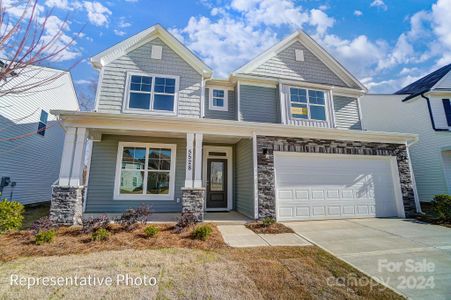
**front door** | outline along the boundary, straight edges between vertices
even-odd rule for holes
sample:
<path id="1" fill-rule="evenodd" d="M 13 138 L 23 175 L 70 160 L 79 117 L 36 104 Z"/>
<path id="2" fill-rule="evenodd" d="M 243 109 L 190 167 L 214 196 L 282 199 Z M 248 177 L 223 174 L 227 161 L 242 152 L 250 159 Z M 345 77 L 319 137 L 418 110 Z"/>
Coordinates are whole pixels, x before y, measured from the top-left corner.
<path id="1" fill-rule="evenodd" d="M 227 159 L 207 159 L 207 194 L 206 209 L 227 209 Z"/>

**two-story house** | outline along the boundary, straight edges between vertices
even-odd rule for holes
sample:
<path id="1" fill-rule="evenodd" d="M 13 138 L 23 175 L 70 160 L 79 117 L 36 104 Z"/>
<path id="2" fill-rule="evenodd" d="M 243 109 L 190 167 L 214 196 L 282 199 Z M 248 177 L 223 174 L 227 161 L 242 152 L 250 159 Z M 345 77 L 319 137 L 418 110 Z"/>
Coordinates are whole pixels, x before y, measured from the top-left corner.
<path id="1" fill-rule="evenodd" d="M 331 219 L 339 218 L 410 216 L 417 211 L 408 156 L 408 145 L 416 141 L 416 135 L 362 131 L 359 98 L 367 92 L 366 88 L 329 54 L 304 32 L 296 32 L 231 74 L 227 79 L 214 79 L 210 68 L 163 28 L 156 25 L 92 57 L 92 65 L 100 71 L 95 112 L 80 112 L 54 111 L 66 128 L 67 132 L 59 182 L 55 187 L 51 216 L 61 223 L 77 222 L 82 210 L 87 213 L 119 213 L 143 203 L 150 204 L 155 212 L 195 212 L 201 219 L 204 212 L 235 210 L 252 218 L 271 216 L 280 220 Z M 82 181 L 83 156 L 86 139 L 92 140 L 87 187 Z"/>
<path id="2" fill-rule="evenodd" d="M 52 194 L 52 184 L 58 180 L 59 176 L 61 158 L 65 136 L 65 131 L 56 117 L 50 114 L 50 110 L 54 109 L 78 111 L 79 105 L 70 72 L 39 66 L 29 66 L 2 84 L 3 94 L 0 98 L 0 177 L 1 181 L 0 185 L 1 199 L 6 198 L 15 200 L 25 204 L 31 204 L 50 201 Z"/>
<path id="3" fill-rule="evenodd" d="M 451 107 L 450 103 L 451 95 L 451 63 L 429 74 L 391 95 L 367 95 L 362 98 L 362 111 L 367 129 L 374 130 L 405 132 L 411 132 L 419 135 L 419 142 L 412 146 L 410 153 L 419 197 L 421 201 L 431 201 L 436 194 L 451 194 Z"/>

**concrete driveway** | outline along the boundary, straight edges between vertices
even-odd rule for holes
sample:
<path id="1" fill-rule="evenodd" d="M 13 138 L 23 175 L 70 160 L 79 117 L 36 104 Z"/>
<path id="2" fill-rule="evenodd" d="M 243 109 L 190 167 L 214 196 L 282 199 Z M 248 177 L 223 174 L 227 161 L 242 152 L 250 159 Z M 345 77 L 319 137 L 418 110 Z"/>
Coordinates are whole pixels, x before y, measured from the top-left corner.
<path id="1" fill-rule="evenodd" d="M 451 229 L 439 226 L 420 223 L 413 220 L 391 219 L 374 219 L 333 220 L 323 221 L 289 222 L 283 224 L 290 227 L 299 235 L 347 262 L 360 270 L 386 284 L 401 293 L 413 299 L 451 299 Z"/>

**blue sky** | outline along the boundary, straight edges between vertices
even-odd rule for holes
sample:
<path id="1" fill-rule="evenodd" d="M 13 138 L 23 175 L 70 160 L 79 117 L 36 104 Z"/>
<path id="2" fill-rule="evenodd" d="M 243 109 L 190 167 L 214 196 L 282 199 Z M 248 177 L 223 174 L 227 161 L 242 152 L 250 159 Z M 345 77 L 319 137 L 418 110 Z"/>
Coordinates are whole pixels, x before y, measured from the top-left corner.
<path id="1" fill-rule="evenodd" d="M 85 25 L 82 36 L 78 38 L 75 45 L 64 53 L 63 61 L 51 63 L 55 67 L 66 68 L 78 59 L 82 60 L 72 71 L 77 91 L 94 97 L 89 83 L 97 81 L 98 73 L 90 65 L 89 58 L 120 41 L 157 23 L 162 24 L 214 69 L 214 77 L 223 77 L 297 29 L 303 29 L 323 46 L 369 88 L 371 92 L 390 93 L 445 64 L 451 63 L 451 0 L 308 0 L 301 1 L 287 0 L 165 0 L 128 0 L 102 1 L 40 0 L 40 9 L 43 13 L 53 7 L 53 23 L 57 24 L 69 14 L 69 27 L 66 31 L 67 37 L 71 37 Z M 23 1 L 4 0 L 4 4 L 11 15 L 17 14 Z"/>

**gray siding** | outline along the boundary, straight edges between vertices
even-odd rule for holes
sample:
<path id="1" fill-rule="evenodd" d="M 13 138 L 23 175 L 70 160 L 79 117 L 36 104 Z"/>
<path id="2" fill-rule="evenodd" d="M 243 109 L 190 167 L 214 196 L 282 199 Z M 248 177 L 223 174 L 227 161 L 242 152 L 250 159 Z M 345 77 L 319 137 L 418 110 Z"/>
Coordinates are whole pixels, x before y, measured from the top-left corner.
<path id="1" fill-rule="evenodd" d="M 335 115 L 336 127 L 340 129 L 353 129 L 360 130 L 362 129 L 361 125 L 361 121 L 359 111 L 358 100 L 355 98 L 334 95 L 333 99 Z"/>
<path id="2" fill-rule="evenodd" d="M 138 207 L 141 203 L 150 204 L 154 212 L 177 212 L 181 210 L 181 203 L 177 203 L 177 198 L 181 198 L 181 188 L 183 187 L 185 178 L 185 167 L 186 141 L 183 139 L 174 139 L 149 137 L 104 135 L 101 142 L 94 142 L 91 162 L 86 210 L 88 213 L 111 212 L 111 213 L 122 212 L 129 208 Z M 135 142 L 177 144 L 176 156 L 175 189 L 175 196 L 173 200 L 157 201 L 136 201 L 124 200 L 126 201 L 113 200 L 114 186 L 118 145 L 119 142 Z"/>
<path id="3" fill-rule="evenodd" d="M 251 139 L 244 139 L 236 144 L 235 152 L 236 178 L 235 183 L 236 197 L 235 204 L 236 210 L 247 216 L 254 218 L 254 185 L 253 162 L 253 145 Z"/>
<path id="4" fill-rule="evenodd" d="M 259 66 L 249 74 L 253 75 L 264 76 L 294 80 L 300 80 L 309 82 L 327 84 L 339 86 L 348 86 L 320 60 L 310 51 L 299 42 L 296 42 L 291 45 Z M 299 49 L 304 51 L 304 61 L 295 61 L 295 49 Z"/>
<path id="5" fill-rule="evenodd" d="M 278 89 L 274 88 L 245 85 L 240 85 L 240 107 L 241 119 L 242 121 L 259 122 L 280 123 L 280 103 Z"/>
<path id="6" fill-rule="evenodd" d="M 171 49 L 158 38 L 146 44 L 113 61 L 104 67 L 104 72 L 101 84 L 99 98 L 98 111 L 112 113 L 121 113 L 125 89 L 127 71 L 180 76 L 178 103 L 178 114 L 182 116 L 200 117 L 201 79 L 201 75 L 198 73 L 187 63 Z M 159 45 L 163 47 L 162 60 L 151 59 L 150 57 L 152 45 Z"/>
<path id="7" fill-rule="evenodd" d="M 65 132 L 57 121 L 49 121 L 45 136 L 34 134 L 25 138 L 11 141 L 0 141 L 0 177 L 7 176 L 17 183 L 13 193 L 13 199 L 24 204 L 29 204 L 39 202 L 50 201 L 51 197 L 51 185 L 58 179 Z M 0 138 L 8 138 L 20 136 L 38 130 L 38 123 L 16 124 L 5 118 L 0 116 L 0 134 Z M 3 189 L 3 197 L 10 198 L 11 187 L 9 186 Z"/>
<path id="8" fill-rule="evenodd" d="M 228 91 L 228 111 L 224 111 L 212 110 L 209 109 L 209 89 L 207 88 L 205 92 L 205 117 L 207 118 L 216 119 L 233 120 L 237 120 L 236 105 L 235 93 L 232 89 L 232 91 Z"/>

